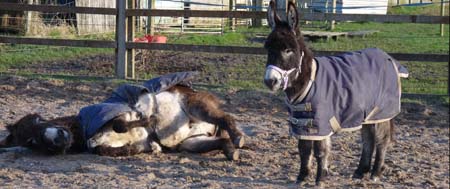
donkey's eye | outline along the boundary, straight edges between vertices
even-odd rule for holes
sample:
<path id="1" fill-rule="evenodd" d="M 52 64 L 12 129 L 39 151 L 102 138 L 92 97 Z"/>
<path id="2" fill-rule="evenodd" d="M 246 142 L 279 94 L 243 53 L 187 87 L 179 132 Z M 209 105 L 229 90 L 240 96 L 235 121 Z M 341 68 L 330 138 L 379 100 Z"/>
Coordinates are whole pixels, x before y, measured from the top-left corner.
<path id="1" fill-rule="evenodd" d="M 284 52 L 285 54 L 289 55 L 293 53 L 294 51 L 291 49 L 285 49 Z"/>

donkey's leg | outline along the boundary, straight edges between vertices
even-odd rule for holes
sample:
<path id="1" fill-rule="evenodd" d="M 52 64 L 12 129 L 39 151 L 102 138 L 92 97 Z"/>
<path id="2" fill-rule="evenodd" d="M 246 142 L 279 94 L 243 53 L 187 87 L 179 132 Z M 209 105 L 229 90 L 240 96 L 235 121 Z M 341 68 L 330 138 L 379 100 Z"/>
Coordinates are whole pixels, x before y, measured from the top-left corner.
<path id="1" fill-rule="evenodd" d="M 299 175 L 298 175 L 296 183 L 300 184 L 308 178 L 311 172 L 311 163 L 313 145 L 313 141 L 309 140 L 299 140 L 298 143 L 298 147 L 300 159 L 300 168 Z"/>
<path id="2" fill-rule="evenodd" d="M 377 181 L 381 175 L 383 170 L 384 166 L 385 157 L 387 149 L 391 141 L 391 127 L 394 125 L 391 125 L 390 121 L 386 121 L 386 122 L 379 123 L 376 125 L 375 132 L 375 139 L 376 151 L 374 164 L 372 169 L 371 178 L 372 180 Z"/>
<path id="3" fill-rule="evenodd" d="M 0 148 L 6 148 L 15 146 L 18 146 L 14 144 L 14 136 L 10 134 L 9 135 L 0 141 Z"/>
<path id="4" fill-rule="evenodd" d="M 201 153 L 208 152 L 214 150 L 222 150 L 229 161 L 230 160 L 238 160 L 239 158 L 239 152 L 234 148 L 233 144 L 229 138 L 212 137 L 204 136 L 197 136 L 199 137 L 195 137 L 187 139 L 177 148 L 182 151 L 186 151 L 196 153 Z"/>
<path id="5" fill-rule="evenodd" d="M 154 124 L 155 126 L 157 122 L 157 118 L 153 116 L 149 117 L 151 118 L 146 118 L 138 120 L 132 121 L 128 121 L 122 116 L 121 116 L 114 119 L 110 122 L 112 125 L 113 130 L 118 133 L 125 133 L 129 131 L 129 130 L 133 128 L 140 127 L 153 128 Z"/>
<path id="6" fill-rule="evenodd" d="M 316 185 L 320 185 L 320 182 L 325 180 L 328 175 L 328 168 L 329 156 L 331 149 L 331 138 L 329 138 L 319 141 L 315 141 L 313 142 L 314 148 L 314 157 L 316 158 L 317 162 L 317 170 L 316 181 Z"/>
<path id="7" fill-rule="evenodd" d="M 375 140 L 375 125 L 373 124 L 366 124 L 368 125 L 363 125 L 361 130 L 362 146 L 362 151 L 359 164 L 357 169 L 354 173 L 353 178 L 355 178 L 360 179 L 364 177 L 364 174 L 369 172 L 371 167 L 371 161 L 374 150 Z"/>
<path id="8" fill-rule="evenodd" d="M 237 127 L 234 118 L 219 108 L 219 104 L 217 99 L 213 95 L 206 93 L 201 92 L 188 97 L 187 104 L 187 110 L 190 116 L 203 121 L 219 126 L 219 128 L 227 131 L 229 135 L 235 146 L 241 148 L 244 144 L 244 139 L 243 134 Z"/>

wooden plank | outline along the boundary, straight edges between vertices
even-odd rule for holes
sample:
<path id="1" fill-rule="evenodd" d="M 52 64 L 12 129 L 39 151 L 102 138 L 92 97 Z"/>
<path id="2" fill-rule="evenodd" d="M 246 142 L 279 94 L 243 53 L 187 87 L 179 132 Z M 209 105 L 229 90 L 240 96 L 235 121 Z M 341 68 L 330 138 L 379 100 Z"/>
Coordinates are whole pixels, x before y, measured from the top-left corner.
<path id="1" fill-rule="evenodd" d="M 127 42 L 125 44 L 125 34 L 119 40 L 123 42 L 123 56 L 125 53 L 125 48 L 145 49 L 156 50 L 184 51 L 197 52 L 227 53 L 244 54 L 257 54 L 264 55 L 268 52 L 263 48 L 255 47 L 225 46 L 190 45 L 176 44 L 166 44 Z M 59 39 L 37 38 L 4 37 L 0 37 L 0 43 L 23 44 L 43 45 L 64 46 L 81 47 L 104 48 L 115 48 L 122 43 L 112 41 L 100 40 L 77 40 Z M 399 61 L 412 61 L 435 62 L 449 62 L 449 54 L 418 54 L 396 53 L 388 53 Z M 345 51 L 313 51 L 318 56 L 335 55 L 345 53 Z M 124 34 L 126 30 L 122 27 L 122 31 Z M 125 60 L 124 55 L 122 59 Z"/>
<path id="2" fill-rule="evenodd" d="M 117 11 L 116 22 L 116 37 L 117 47 L 115 52 L 116 58 L 115 69 L 116 73 L 116 77 L 120 78 L 121 79 L 125 79 L 127 75 L 126 71 L 127 67 L 126 62 L 126 50 L 125 46 L 126 40 L 126 19 L 125 15 L 126 5 L 124 0 L 116 0 Z"/>
<path id="3" fill-rule="evenodd" d="M 0 10 L 21 11 L 34 11 L 52 13 L 74 13 L 95 14 L 116 15 L 116 9 L 114 8 L 102 8 L 80 7 L 71 7 L 65 6 L 43 5 L 30 5 L 26 4 L 10 3 L 0 3 Z"/>
<path id="4" fill-rule="evenodd" d="M 390 55 L 396 59 L 402 61 L 413 61 L 432 62 L 449 62 L 449 55 L 447 54 L 415 54 L 397 53 L 389 53 L 389 55 Z"/>
<path id="5" fill-rule="evenodd" d="M 387 53 L 390 55 L 394 58 L 399 61 L 413 61 L 432 62 L 448 62 L 449 60 L 449 55 L 447 54 L 418 54 L 398 53 Z M 347 52 L 345 51 L 314 51 L 315 55 L 318 56 L 328 56 L 341 54 Z"/>
<path id="6" fill-rule="evenodd" d="M 365 21 L 378 22 L 401 23 L 417 23 L 438 24 L 440 23 L 445 24 L 449 24 L 449 16 L 434 16 L 412 15 L 386 15 L 352 14 L 343 14 L 321 13 L 305 13 L 299 18 L 306 20 L 325 20 L 348 21 Z"/>
<path id="7" fill-rule="evenodd" d="M 449 16 L 434 16 L 412 15 L 386 15 L 352 14 L 313 13 L 301 13 L 301 19 L 308 20 L 325 20 L 348 21 L 361 21 L 384 22 L 397 22 L 418 23 L 441 24 L 449 24 Z M 221 11 L 213 10 L 215 11 L 199 10 L 165 10 L 161 9 L 149 11 L 148 9 L 130 9 L 125 11 L 127 16 L 156 16 L 179 17 L 205 17 L 228 18 L 251 18 L 266 19 L 266 12 L 262 11 Z M 112 8 L 100 8 L 78 7 L 55 6 L 49 5 L 33 5 L 10 3 L 0 3 L 0 10 L 21 11 L 36 11 L 54 13 L 74 13 L 97 14 L 116 15 L 116 9 Z"/>
<path id="8" fill-rule="evenodd" d="M 266 54 L 266 50 L 262 48 L 249 47 L 229 46 L 220 46 L 200 45 L 196 45 L 174 44 L 168 44 L 148 43 L 127 42 L 126 45 L 127 48 L 143 49 L 156 50 L 163 50 L 193 52 L 203 52 L 222 53 L 245 54 Z"/>
<path id="9" fill-rule="evenodd" d="M 6 37 L 0 36 L 0 43 L 22 44 L 43 45 L 61 46 L 82 47 L 103 48 L 116 48 L 116 42 L 112 41 L 100 40 L 79 40 L 59 39 L 37 38 L 32 38 L 10 37 Z"/>
<path id="10" fill-rule="evenodd" d="M 437 24 L 441 23 L 445 24 L 449 24 L 449 16 L 433 16 L 411 15 L 379 15 L 357 14 L 343 14 L 321 13 L 300 13 L 300 18 L 306 20 L 318 20 L 320 21 L 325 20 L 348 21 L 361 21 L 384 22 L 395 22 L 399 23 L 403 22 L 410 23 L 422 23 Z M 126 14 L 129 16 L 155 16 L 178 17 L 193 17 L 238 18 L 251 18 L 266 19 L 266 12 L 262 11 L 219 11 L 197 10 L 165 10 L 161 9 L 149 11 L 144 9 L 129 9 Z"/>
<path id="11" fill-rule="evenodd" d="M 126 42 L 126 48 L 157 50 L 181 51 L 190 52 L 200 52 L 221 53 L 244 54 L 256 54 L 263 55 L 268 54 L 264 48 L 256 47 L 225 46 L 194 45 L 176 44 L 166 44 L 148 43 Z M 449 62 L 449 54 L 418 54 L 396 53 L 388 53 L 396 59 L 400 61 L 412 61 L 435 62 Z M 320 56 L 336 55 L 346 53 L 346 51 L 314 51 L 315 55 Z"/>
<path id="12" fill-rule="evenodd" d="M 261 11 L 252 11 L 254 12 L 246 11 L 229 11 L 207 10 L 172 10 L 160 9 L 156 9 L 149 11 L 145 9 L 128 9 L 126 14 L 129 16 L 155 16 L 178 17 L 203 17 L 226 18 L 266 18 L 266 13 Z"/>

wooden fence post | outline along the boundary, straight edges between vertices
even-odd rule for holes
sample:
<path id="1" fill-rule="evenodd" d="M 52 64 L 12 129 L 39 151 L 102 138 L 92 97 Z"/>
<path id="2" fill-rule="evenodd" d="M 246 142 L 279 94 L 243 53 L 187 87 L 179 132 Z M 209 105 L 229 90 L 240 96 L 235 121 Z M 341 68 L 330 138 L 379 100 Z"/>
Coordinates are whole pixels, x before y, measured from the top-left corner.
<path id="1" fill-rule="evenodd" d="M 126 72 L 126 49 L 125 45 L 126 39 L 126 31 L 125 17 L 126 5 L 124 0 L 116 0 L 117 13 L 116 18 L 116 37 L 117 47 L 115 51 L 116 61 L 115 65 L 115 69 L 116 77 L 121 79 L 125 79 L 127 75 Z"/>
<path id="2" fill-rule="evenodd" d="M 235 23 L 235 18 L 229 18 L 228 21 L 229 19 L 230 29 L 231 31 L 235 31 L 235 25 L 234 21 Z M 229 11 L 233 11 L 234 8 L 233 7 L 235 6 L 234 1 L 236 0 L 229 0 Z"/>
<path id="3" fill-rule="evenodd" d="M 126 63 L 127 73 L 126 75 L 128 78 L 135 79 L 135 50 L 133 49 L 126 49 Z M 135 41 L 134 40 L 134 36 L 136 25 L 136 21 L 134 16 L 128 16 L 126 20 L 126 32 L 127 38 L 126 36 L 126 41 L 131 42 Z M 128 4 L 127 8 L 130 9 L 135 9 L 136 7 L 136 0 L 128 0 Z"/>
<path id="4" fill-rule="evenodd" d="M 150 35 L 154 35 L 154 18 L 150 16 L 148 16 L 147 19 L 147 24 L 146 33 Z M 149 12 L 150 10 L 155 8 L 155 0 L 148 0 L 148 6 Z"/>
<path id="5" fill-rule="evenodd" d="M 26 19 L 25 28 L 26 26 L 25 31 L 25 35 L 29 34 L 31 30 L 31 28 L 32 20 L 31 22 L 32 16 L 32 12 L 30 11 L 26 11 Z M 27 3 L 27 4 L 31 5 L 33 4 L 33 0 L 28 0 Z"/>
<path id="6" fill-rule="evenodd" d="M 332 0 L 332 11 L 333 15 L 336 15 L 336 8 L 337 10 L 336 0 Z M 335 29 L 335 22 L 336 24 L 335 20 L 331 20 L 331 24 L 330 29 L 333 30 Z"/>
<path id="7" fill-rule="evenodd" d="M 444 0 L 441 0 L 441 10 L 440 14 L 441 13 L 440 15 L 443 16 L 445 15 L 445 7 Z M 440 24 L 440 34 L 443 38 L 445 30 L 445 28 L 444 30 L 445 26 L 444 24 Z"/>
<path id="8" fill-rule="evenodd" d="M 287 5 L 288 0 L 283 0 L 285 1 L 275 1 L 277 2 L 276 5 L 277 6 L 275 11 L 276 11 L 278 15 L 282 20 L 286 20 L 287 16 L 286 12 L 287 10 Z"/>
<path id="9" fill-rule="evenodd" d="M 254 11 L 262 11 L 262 0 L 252 0 L 253 10 Z M 252 26 L 255 27 L 261 27 L 262 25 L 262 23 L 261 19 L 255 18 L 253 19 L 252 20 Z"/>

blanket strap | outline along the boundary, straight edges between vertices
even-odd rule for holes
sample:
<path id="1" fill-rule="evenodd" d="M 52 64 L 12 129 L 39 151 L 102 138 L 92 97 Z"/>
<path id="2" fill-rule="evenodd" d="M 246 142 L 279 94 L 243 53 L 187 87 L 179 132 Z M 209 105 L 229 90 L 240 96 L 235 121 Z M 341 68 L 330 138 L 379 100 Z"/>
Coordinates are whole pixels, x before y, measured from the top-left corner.
<path id="1" fill-rule="evenodd" d="M 293 105 L 287 102 L 286 103 L 287 105 L 291 111 L 309 112 L 313 111 L 312 110 L 312 104 L 308 102 L 306 103 Z"/>
<path id="2" fill-rule="evenodd" d="M 329 120 L 332 130 L 333 128 L 334 133 L 338 133 L 341 129 L 341 127 L 335 116 L 334 116 Z"/>
<path id="3" fill-rule="evenodd" d="M 298 119 L 291 116 L 288 119 L 288 120 L 292 125 L 299 126 L 307 126 L 312 127 L 313 125 L 313 119 Z"/>

